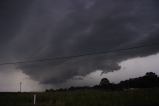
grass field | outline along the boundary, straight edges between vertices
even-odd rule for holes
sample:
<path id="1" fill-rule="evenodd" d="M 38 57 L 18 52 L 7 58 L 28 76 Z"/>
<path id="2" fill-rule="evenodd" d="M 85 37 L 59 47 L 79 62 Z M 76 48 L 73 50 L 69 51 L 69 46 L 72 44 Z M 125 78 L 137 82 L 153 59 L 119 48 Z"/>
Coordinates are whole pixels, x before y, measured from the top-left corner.
<path id="1" fill-rule="evenodd" d="M 116 91 L 107 91 L 93 90 L 89 90 L 69 91 L 62 91 L 54 92 L 48 93 L 50 92 L 37 93 L 37 103 L 35 106 L 159 106 L 159 88 L 152 88 L 150 89 L 138 89 L 134 90 Z M 33 104 L 33 94 L 36 94 L 34 93 L 0 93 L 0 106 L 34 106 Z"/>

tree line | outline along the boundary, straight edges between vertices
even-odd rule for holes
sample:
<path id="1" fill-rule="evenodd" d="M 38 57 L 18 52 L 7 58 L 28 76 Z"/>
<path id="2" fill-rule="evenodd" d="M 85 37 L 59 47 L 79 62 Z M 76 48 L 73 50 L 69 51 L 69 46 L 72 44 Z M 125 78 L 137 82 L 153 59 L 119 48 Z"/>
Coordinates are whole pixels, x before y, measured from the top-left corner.
<path id="1" fill-rule="evenodd" d="M 58 90 L 51 89 L 47 89 L 46 92 L 61 91 L 71 91 L 76 90 L 91 89 L 106 90 L 123 90 L 128 89 L 143 88 L 148 88 L 159 87 L 159 79 L 158 75 L 154 74 L 156 73 L 151 72 L 147 72 L 144 76 L 136 78 L 132 78 L 124 81 L 119 82 L 118 84 L 113 83 L 109 83 L 111 82 L 106 78 L 102 78 L 99 84 L 92 87 L 87 86 L 79 87 L 72 87 L 65 89 L 67 88 L 56 89 Z"/>

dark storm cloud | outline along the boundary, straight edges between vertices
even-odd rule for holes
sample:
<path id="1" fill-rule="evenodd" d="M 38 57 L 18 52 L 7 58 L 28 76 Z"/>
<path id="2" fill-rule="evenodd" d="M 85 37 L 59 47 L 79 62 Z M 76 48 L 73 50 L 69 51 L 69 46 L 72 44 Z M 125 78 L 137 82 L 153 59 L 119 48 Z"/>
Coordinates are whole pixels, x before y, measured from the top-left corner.
<path id="1" fill-rule="evenodd" d="M 8 52 L 5 52 L 6 48 L 6 44 L 7 46 L 9 42 L 15 37 L 17 32 L 18 32 L 20 27 L 21 27 L 22 19 L 23 18 L 26 16 L 27 12 L 28 5 L 31 3 L 31 0 L 24 0 L 26 1 L 18 0 L 1 0 L 0 3 L 0 46 L 1 50 L 0 54 L 1 54 L 0 56 L 1 58 L 5 56 L 2 55 L 4 55 Z"/>
<path id="2" fill-rule="evenodd" d="M 15 59 L 24 58 L 36 58 L 47 57 L 68 56 L 100 51 L 104 51 L 130 47 L 141 44 L 148 44 L 157 43 L 159 39 L 158 33 L 159 26 L 158 1 L 156 0 L 96 0 L 34 0 L 31 2 L 23 3 L 19 1 L 10 4 L 11 2 L 6 3 L 1 11 L 5 13 L 0 19 L 7 22 L 8 18 L 10 19 L 11 23 L 7 23 L 7 27 L 5 27 L 8 31 L 4 30 L 0 31 L 5 45 L 7 41 L 7 46 L 5 46 L 7 54 L 3 57 L 11 57 Z M 150 47 L 144 48 L 137 50 L 131 50 L 126 52 L 120 53 L 112 53 L 104 55 L 97 55 L 75 58 L 68 60 L 64 60 L 52 61 L 41 63 L 30 63 L 17 66 L 21 69 L 32 78 L 39 81 L 43 83 L 48 83 L 57 84 L 68 80 L 76 76 L 84 76 L 98 69 L 104 70 L 104 72 L 114 71 L 120 69 L 118 63 L 124 60 L 135 57 L 141 56 L 145 56 L 153 54 L 158 52 L 159 48 L 158 46 L 154 47 Z M 7 6 L 10 5 L 15 9 L 8 9 Z M 8 42 L 4 37 L 11 40 Z M 0 26 L 3 27 L 4 23 Z M 2 18 L 5 17 L 6 19 Z"/>

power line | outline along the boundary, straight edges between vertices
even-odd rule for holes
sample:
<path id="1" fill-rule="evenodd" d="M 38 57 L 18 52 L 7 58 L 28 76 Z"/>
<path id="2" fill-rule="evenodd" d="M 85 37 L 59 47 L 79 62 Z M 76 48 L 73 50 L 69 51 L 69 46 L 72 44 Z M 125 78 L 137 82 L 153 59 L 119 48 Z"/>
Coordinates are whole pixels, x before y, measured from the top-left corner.
<path id="1" fill-rule="evenodd" d="M 27 60 L 21 61 L 12 62 L 0 63 L 0 67 L 2 65 L 12 65 L 17 64 L 32 63 L 43 62 L 56 60 L 60 60 L 69 59 L 81 57 L 93 55 L 98 55 L 110 53 L 117 52 L 125 51 L 129 50 L 142 48 L 155 46 L 159 46 L 158 43 L 153 43 L 155 44 L 143 45 L 137 46 L 126 48 L 119 49 L 106 51 L 96 52 L 92 52 L 83 54 L 68 56 L 55 57 L 51 57 L 40 59 Z"/>

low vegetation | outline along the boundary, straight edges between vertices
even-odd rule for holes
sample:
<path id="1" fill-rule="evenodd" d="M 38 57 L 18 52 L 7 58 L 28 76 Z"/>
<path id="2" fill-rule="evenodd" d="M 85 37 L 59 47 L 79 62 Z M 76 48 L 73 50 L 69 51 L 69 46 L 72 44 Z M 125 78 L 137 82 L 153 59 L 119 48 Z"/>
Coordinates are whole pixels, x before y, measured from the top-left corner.
<path id="1" fill-rule="evenodd" d="M 148 88 L 146 89 L 131 89 L 119 91 L 111 91 L 91 90 L 86 90 L 66 91 L 60 91 L 50 92 L 36 93 L 37 95 L 37 103 L 35 106 L 159 106 L 159 88 Z M 34 93 L 0 93 L 0 97 L 1 103 L 0 101 L 0 106 L 34 106 L 33 104 L 33 94 L 36 94 Z"/>
<path id="2" fill-rule="evenodd" d="M 17 93 L 0 93 L 0 106 L 159 106 L 159 96 L 158 77 L 153 73 L 147 73 L 145 76 L 137 78 L 131 79 L 125 81 L 121 81 L 120 83 L 115 85 L 111 83 L 105 78 L 103 79 L 99 85 L 92 87 L 72 87 L 68 89 L 50 90 L 45 91 L 47 92 Z M 37 98 L 36 105 L 33 104 L 33 95 L 36 94 Z M 150 84 L 149 86 L 147 85 Z"/>

